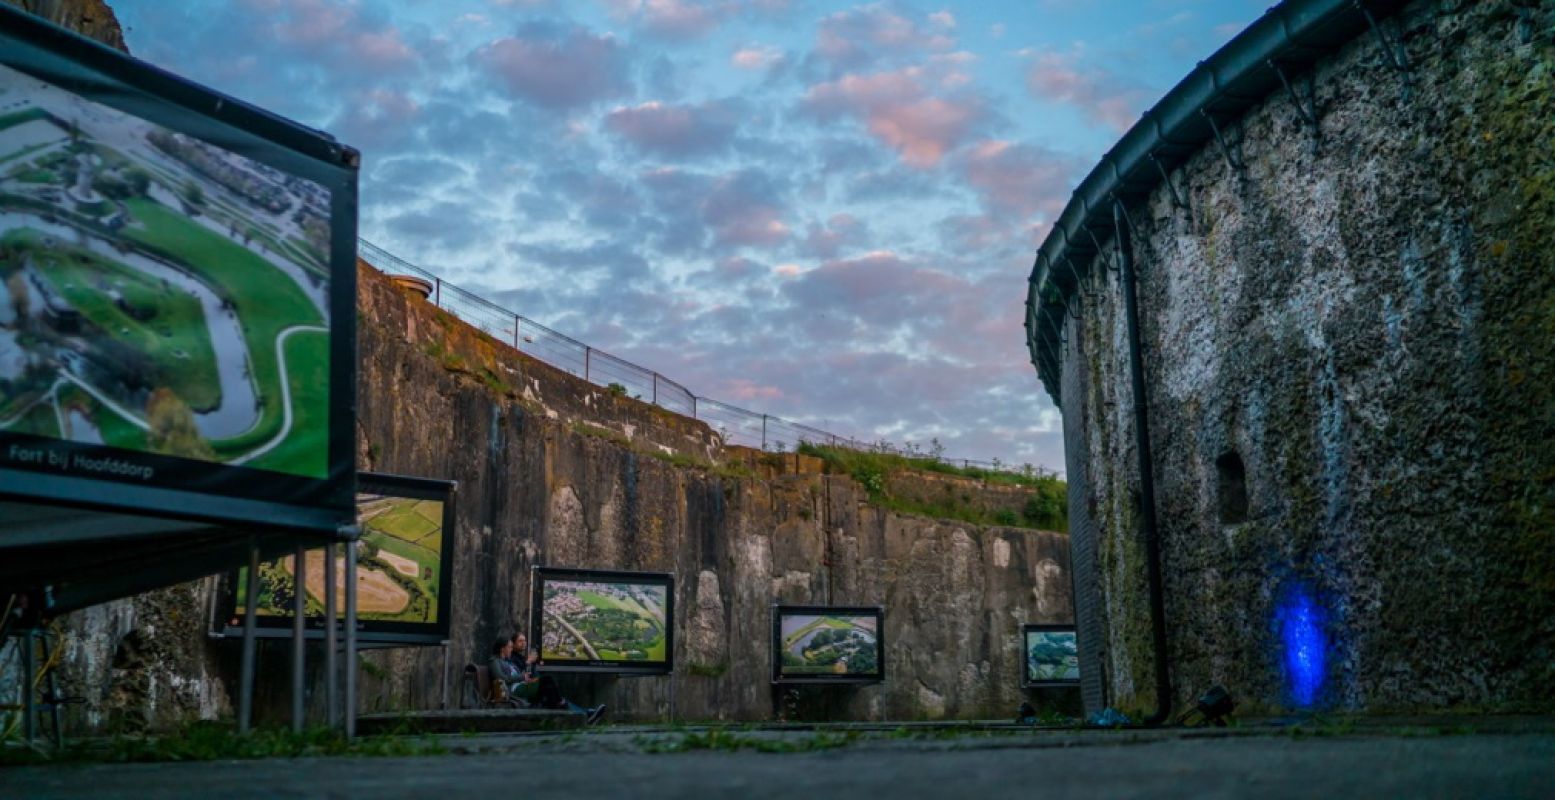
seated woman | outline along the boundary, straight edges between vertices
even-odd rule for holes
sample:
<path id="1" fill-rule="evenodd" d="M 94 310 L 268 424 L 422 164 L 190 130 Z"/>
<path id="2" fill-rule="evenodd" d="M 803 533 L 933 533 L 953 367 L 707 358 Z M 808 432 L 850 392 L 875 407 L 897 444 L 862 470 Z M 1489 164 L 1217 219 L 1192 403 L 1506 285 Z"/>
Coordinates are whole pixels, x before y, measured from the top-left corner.
<path id="1" fill-rule="evenodd" d="M 492 657 L 488 664 L 488 671 L 495 688 L 490 699 L 497 702 L 510 701 L 520 699 L 514 689 L 523 684 L 523 675 L 510 659 L 512 652 L 512 641 L 508 639 L 499 639 L 492 646 Z M 496 683 L 503 687 L 500 691 L 495 690 Z"/>

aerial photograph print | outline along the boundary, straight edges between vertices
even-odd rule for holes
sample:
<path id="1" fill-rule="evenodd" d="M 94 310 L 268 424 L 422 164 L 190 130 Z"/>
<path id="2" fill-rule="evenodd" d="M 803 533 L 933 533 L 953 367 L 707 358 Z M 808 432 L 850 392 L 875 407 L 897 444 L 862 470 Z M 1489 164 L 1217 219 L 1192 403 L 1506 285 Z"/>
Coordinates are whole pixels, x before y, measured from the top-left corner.
<path id="1" fill-rule="evenodd" d="M 666 660 L 666 612 L 669 589 L 664 585 L 588 580 L 547 580 L 543 585 L 543 630 L 540 655 L 542 660 L 637 661 L 662 662 Z"/>
<path id="2" fill-rule="evenodd" d="M 1079 681 L 1077 641 L 1075 631 L 1025 631 L 1027 653 L 1026 664 L 1028 682 Z"/>
<path id="3" fill-rule="evenodd" d="M 785 614 L 781 620 L 781 672 L 785 675 L 873 675 L 879 671 L 877 649 L 876 618 L 873 614 L 859 615 L 823 615 Z"/>
<path id="4" fill-rule="evenodd" d="M 326 473 L 329 369 L 328 266 L 330 194 L 318 184 L 0 67 L 0 355 L 0 430 L 320 478 Z"/>
<path id="5" fill-rule="evenodd" d="M 362 529 L 357 570 L 358 615 L 361 620 L 437 624 L 443 540 L 443 503 L 439 500 L 363 494 L 358 495 L 358 512 Z M 295 583 L 295 558 L 290 556 L 259 565 L 256 613 L 270 616 L 291 617 Z M 324 550 L 315 547 L 307 552 L 305 579 L 305 616 L 324 615 Z M 334 567 L 337 585 L 345 585 L 345 560 L 343 554 L 336 557 Z M 337 613 L 344 611 L 344 592 L 337 593 Z M 245 585 L 240 579 L 235 597 L 244 597 Z"/>

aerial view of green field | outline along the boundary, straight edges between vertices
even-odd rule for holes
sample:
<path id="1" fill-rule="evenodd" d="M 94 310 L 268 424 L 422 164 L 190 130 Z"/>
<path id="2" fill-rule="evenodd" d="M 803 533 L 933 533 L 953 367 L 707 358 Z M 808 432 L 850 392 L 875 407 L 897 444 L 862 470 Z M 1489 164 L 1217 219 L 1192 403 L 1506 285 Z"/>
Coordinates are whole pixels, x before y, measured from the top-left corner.
<path id="1" fill-rule="evenodd" d="M 1028 681 L 1079 681 L 1077 642 L 1075 631 L 1025 631 Z"/>
<path id="2" fill-rule="evenodd" d="M 780 648 L 781 673 L 785 675 L 875 675 L 879 670 L 878 649 L 876 629 L 877 618 L 873 615 L 837 615 L 783 614 L 780 624 L 781 639 Z"/>
<path id="3" fill-rule="evenodd" d="M 443 544 L 443 502 L 434 500 L 362 494 L 358 496 L 358 517 L 362 526 L 357 577 L 359 619 L 414 623 L 436 623 L 441 582 L 441 552 Z M 291 617 L 295 582 L 295 558 L 287 557 L 260 565 L 256 612 L 261 615 Z M 305 609 L 308 616 L 324 615 L 324 560 L 322 548 L 307 552 Z M 338 555 L 335 565 L 337 586 L 344 585 L 344 557 Z M 243 612 L 244 581 L 240 578 L 237 594 L 239 615 Z M 337 593 L 337 613 L 344 612 L 344 592 Z"/>
<path id="4" fill-rule="evenodd" d="M 330 194 L 317 184 L 0 67 L 0 430 L 323 478 L 328 466 L 328 267 Z"/>
<path id="5" fill-rule="evenodd" d="M 634 583 L 578 580 L 546 580 L 543 590 L 543 615 L 540 659 L 612 661 L 666 661 L 666 626 L 667 586 Z"/>

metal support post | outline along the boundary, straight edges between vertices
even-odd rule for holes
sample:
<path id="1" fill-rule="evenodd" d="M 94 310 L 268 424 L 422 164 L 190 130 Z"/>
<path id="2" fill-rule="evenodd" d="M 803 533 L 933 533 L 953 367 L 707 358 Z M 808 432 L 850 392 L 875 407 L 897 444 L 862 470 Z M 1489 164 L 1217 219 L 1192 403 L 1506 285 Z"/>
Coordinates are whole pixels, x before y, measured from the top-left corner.
<path id="1" fill-rule="evenodd" d="M 441 293 L 441 279 L 437 277 L 434 277 L 434 305 L 440 307 L 441 307 L 440 297 Z"/>
<path id="2" fill-rule="evenodd" d="M 449 675 L 450 653 L 450 641 L 445 639 L 441 643 L 442 654 L 441 691 L 440 710 L 448 710 Z"/>
<path id="3" fill-rule="evenodd" d="M 762 416 L 762 434 L 761 449 L 765 452 L 767 444 L 767 424 L 768 416 L 764 413 Z"/>
<path id="4" fill-rule="evenodd" d="M 56 748 L 63 748 L 61 706 L 63 701 L 58 684 L 58 669 L 49 669 L 47 673 L 48 691 L 47 696 L 52 725 L 52 734 Z M 41 638 L 45 660 L 55 645 L 47 631 L 42 631 Z"/>
<path id="5" fill-rule="evenodd" d="M 245 605 L 240 683 L 238 730 L 240 734 L 247 734 L 251 728 L 257 640 L 255 634 L 259 554 L 257 542 L 251 540 L 250 545 L 248 569 L 245 584 Z"/>
<path id="6" fill-rule="evenodd" d="M 325 546 L 324 557 L 325 629 L 325 689 L 326 719 L 329 727 L 334 728 L 339 722 L 338 707 L 337 631 L 336 564 L 336 544 L 332 542 Z"/>
<path id="7" fill-rule="evenodd" d="M 23 670 L 22 681 L 24 726 L 24 739 L 31 745 L 36 737 L 36 669 L 34 643 L 34 631 L 26 630 L 21 635 Z"/>
<path id="8" fill-rule="evenodd" d="M 353 539 L 345 543 L 346 567 L 344 579 L 345 587 L 345 694 L 345 734 L 347 738 L 354 737 L 356 720 L 357 658 L 357 541 Z"/>
<path id="9" fill-rule="evenodd" d="M 657 406 L 657 395 L 658 375 L 656 372 L 652 374 L 652 403 Z"/>
<path id="10" fill-rule="evenodd" d="M 590 380 L 591 364 L 591 358 L 592 348 L 585 346 L 585 366 L 584 377 L 586 381 Z"/>
<path id="11" fill-rule="evenodd" d="M 304 700 L 305 690 L 305 609 L 306 585 L 306 549 L 302 546 L 298 546 L 295 552 L 293 597 L 292 664 L 292 729 L 299 733 L 304 729 L 305 706 Z"/>

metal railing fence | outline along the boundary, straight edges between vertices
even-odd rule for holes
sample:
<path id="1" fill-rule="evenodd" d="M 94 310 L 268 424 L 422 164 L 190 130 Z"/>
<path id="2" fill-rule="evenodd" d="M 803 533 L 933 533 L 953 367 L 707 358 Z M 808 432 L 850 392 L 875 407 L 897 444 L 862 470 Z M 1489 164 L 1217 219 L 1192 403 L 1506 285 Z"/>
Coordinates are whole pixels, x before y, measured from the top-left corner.
<path id="1" fill-rule="evenodd" d="M 446 281 L 429 270 L 406 261 L 364 239 L 359 239 L 359 253 L 364 260 L 388 274 L 414 275 L 433 284 L 429 300 L 442 309 L 525 354 L 596 385 L 707 423 L 722 436 L 724 442 L 772 452 L 791 452 L 804 443 L 935 460 L 960 468 L 1051 475 L 1051 470 L 992 461 L 953 458 L 910 444 L 904 448 L 885 441 L 866 441 L 843 436 L 700 396 L 665 376 L 562 334 Z"/>

